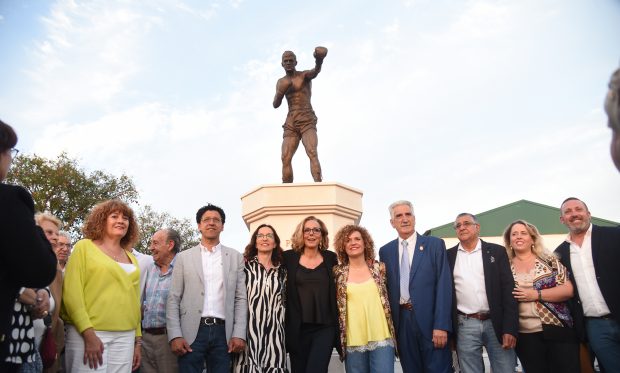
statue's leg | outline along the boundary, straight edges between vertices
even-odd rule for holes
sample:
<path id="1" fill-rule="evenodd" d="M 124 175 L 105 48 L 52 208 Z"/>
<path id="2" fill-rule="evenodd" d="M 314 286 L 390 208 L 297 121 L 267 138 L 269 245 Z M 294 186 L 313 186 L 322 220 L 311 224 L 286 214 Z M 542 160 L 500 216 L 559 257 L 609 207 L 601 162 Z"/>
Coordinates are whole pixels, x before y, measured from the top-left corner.
<path id="1" fill-rule="evenodd" d="M 292 158 L 298 147 L 300 139 L 295 136 L 284 136 L 282 144 L 282 153 L 281 157 L 282 161 L 282 183 L 292 183 L 293 179 Z"/>
<path id="2" fill-rule="evenodd" d="M 305 148 L 306 153 L 310 159 L 310 163 L 311 173 L 313 178 L 315 182 L 322 182 L 322 175 L 320 163 L 318 157 L 318 153 L 317 149 L 318 145 L 318 138 L 317 134 L 316 129 L 310 129 L 305 131 L 302 135 L 302 142 Z"/>

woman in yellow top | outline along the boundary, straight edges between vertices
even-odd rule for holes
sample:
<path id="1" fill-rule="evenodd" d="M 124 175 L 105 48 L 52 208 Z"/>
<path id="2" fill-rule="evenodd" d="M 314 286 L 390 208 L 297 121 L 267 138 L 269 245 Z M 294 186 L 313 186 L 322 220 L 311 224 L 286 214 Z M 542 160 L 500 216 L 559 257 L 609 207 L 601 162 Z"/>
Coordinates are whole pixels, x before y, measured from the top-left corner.
<path id="1" fill-rule="evenodd" d="M 347 224 L 336 234 L 335 248 L 340 264 L 334 268 L 334 272 L 340 327 L 341 359 L 345 361 L 346 371 L 360 373 L 371 372 L 394 373 L 394 359 L 396 351 L 394 330 L 387 293 L 386 282 L 385 265 L 375 260 L 374 243 L 366 228 Z"/>
<path id="2" fill-rule="evenodd" d="M 124 203 L 118 200 L 109 200 L 95 206 L 84 223 L 83 232 L 86 238 L 77 242 L 66 266 L 64 282 L 61 316 L 67 325 L 67 331 L 65 345 L 65 357 L 67 372 L 92 372 L 93 368 L 100 372 L 125 372 L 129 373 L 140 365 L 140 347 L 141 341 L 139 287 L 139 270 L 136 259 L 131 253 L 132 246 L 138 239 L 138 227 L 132 210 Z"/>

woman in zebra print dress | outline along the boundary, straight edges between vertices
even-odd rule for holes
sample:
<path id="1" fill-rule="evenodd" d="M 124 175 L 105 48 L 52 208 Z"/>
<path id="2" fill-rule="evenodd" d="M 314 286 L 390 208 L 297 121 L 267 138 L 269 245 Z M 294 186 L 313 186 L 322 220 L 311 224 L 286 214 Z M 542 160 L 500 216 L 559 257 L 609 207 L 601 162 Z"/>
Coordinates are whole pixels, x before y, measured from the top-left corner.
<path id="1" fill-rule="evenodd" d="M 252 235 L 251 240 L 244 251 L 247 294 L 249 312 L 248 317 L 247 345 L 243 352 L 236 356 L 234 360 L 234 372 L 243 373 L 284 373 L 288 372 L 286 364 L 286 353 L 284 337 L 286 269 L 280 265 L 282 261 L 282 249 L 280 245 L 280 240 L 274 228 L 266 224 L 262 224 Z"/>

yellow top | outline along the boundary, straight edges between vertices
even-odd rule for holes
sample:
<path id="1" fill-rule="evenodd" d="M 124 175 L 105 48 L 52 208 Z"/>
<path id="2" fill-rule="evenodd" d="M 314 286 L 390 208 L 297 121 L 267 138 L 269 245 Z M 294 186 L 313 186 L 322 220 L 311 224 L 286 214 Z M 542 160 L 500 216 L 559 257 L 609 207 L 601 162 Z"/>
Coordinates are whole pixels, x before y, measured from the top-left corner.
<path id="1" fill-rule="evenodd" d="M 136 267 L 135 271 L 128 273 L 115 261 L 104 253 L 90 239 L 83 239 L 76 244 L 66 265 L 63 288 L 62 305 L 60 317 L 67 323 L 74 325 L 80 333 L 89 328 L 104 331 L 123 331 L 136 330 L 136 336 L 141 336 L 140 297 L 140 273 L 136 258 L 131 253 L 127 253 L 131 261 Z"/>
<path id="2" fill-rule="evenodd" d="M 371 277 L 363 283 L 347 283 L 346 343 L 348 347 L 357 346 L 363 346 L 372 341 L 382 341 L 391 337 L 390 331 L 381 302 L 377 286 Z"/>

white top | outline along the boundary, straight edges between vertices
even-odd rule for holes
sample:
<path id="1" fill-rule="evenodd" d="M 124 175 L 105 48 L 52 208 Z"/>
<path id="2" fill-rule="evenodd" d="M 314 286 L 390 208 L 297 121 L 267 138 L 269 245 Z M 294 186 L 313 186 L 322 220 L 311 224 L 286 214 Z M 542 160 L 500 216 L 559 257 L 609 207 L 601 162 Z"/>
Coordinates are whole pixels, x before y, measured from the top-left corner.
<path id="1" fill-rule="evenodd" d="M 223 269 L 221 244 L 218 244 L 210 250 L 200 244 L 204 282 L 204 296 L 202 317 L 213 317 L 225 319 L 225 309 L 224 305 L 225 301 L 223 277 Z"/>
<path id="2" fill-rule="evenodd" d="M 417 239 L 417 234 L 414 230 L 414 233 L 408 238 L 406 240 L 408 244 L 407 249 L 408 254 L 409 258 L 410 268 L 410 274 L 413 267 L 412 261 L 414 256 L 415 251 L 415 247 Z M 398 259 L 398 263 L 400 263 L 402 257 L 403 251 L 403 247 L 402 243 L 404 240 L 399 237 L 398 240 L 398 246 L 399 252 Z M 405 299 L 401 297 L 400 300 L 400 304 L 405 303 L 410 301 L 410 299 Z"/>
<path id="3" fill-rule="evenodd" d="M 473 251 L 469 252 L 464 249 L 461 244 L 458 245 L 455 265 L 453 273 L 456 293 L 457 308 L 461 313 L 470 314 L 481 312 L 489 312 L 489 306 L 486 291 L 481 245 L 481 241 L 479 239 Z"/>
<path id="4" fill-rule="evenodd" d="M 137 270 L 138 269 L 134 264 L 130 263 L 125 263 L 117 262 L 122 269 L 127 273 L 129 274 Z"/>
<path id="5" fill-rule="evenodd" d="M 570 233 L 566 239 L 570 246 L 570 259 L 573 273 L 585 316 L 590 317 L 602 317 L 611 313 L 603 297 L 597 282 L 592 256 L 591 236 L 592 234 L 592 223 L 585 235 L 581 248 L 570 240 Z"/>

